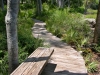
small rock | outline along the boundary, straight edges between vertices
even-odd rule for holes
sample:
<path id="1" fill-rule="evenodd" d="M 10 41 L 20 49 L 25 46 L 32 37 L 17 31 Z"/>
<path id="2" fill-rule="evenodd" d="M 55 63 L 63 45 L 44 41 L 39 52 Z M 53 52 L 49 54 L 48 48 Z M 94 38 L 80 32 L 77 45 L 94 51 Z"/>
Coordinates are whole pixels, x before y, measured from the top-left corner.
<path id="1" fill-rule="evenodd" d="M 94 18 L 86 18 L 85 20 L 87 23 L 88 21 L 90 25 L 93 29 L 95 27 L 96 21 Z"/>

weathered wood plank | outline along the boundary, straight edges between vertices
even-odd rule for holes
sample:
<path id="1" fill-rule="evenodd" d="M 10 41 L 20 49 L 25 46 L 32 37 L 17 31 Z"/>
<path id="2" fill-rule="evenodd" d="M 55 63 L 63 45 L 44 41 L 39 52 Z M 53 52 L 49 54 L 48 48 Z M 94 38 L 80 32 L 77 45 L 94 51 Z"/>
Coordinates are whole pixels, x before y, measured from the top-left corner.
<path id="1" fill-rule="evenodd" d="M 29 66 L 31 62 L 25 63 L 27 62 L 23 62 L 11 75 L 21 75 L 19 74 L 23 73 L 24 70 Z M 41 54 L 41 49 L 37 49 L 27 58 L 33 57 L 37 57 L 39 54 L 40 52 Z M 34 61 L 36 59 L 31 59 Z M 30 60 L 25 60 L 28 61 Z"/>
<path id="2" fill-rule="evenodd" d="M 27 71 L 28 73 L 29 71 L 36 63 L 37 58 L 41 57 L 41 56 L 44 52 L 46 50 L 43 50 L 38 56 L 34 58 L 34 57 L 30 57 L 27 59 L 33 60 L 34 59 L 34 61 L 26 61 L 25 63 L 30 63 L 30 65 L 28 65 L 28 67 L 23 71 L 24 72 L 20 74 L 24 75 L 27 75 Z M 26 65 L 27 65 L 28 64 L 26 64 Z"/>
<path id="3" fill-rule="evenodd" d="M 46 51 L 47 52 L 48 51 L 48 52 L 51 52 L 48 54 L 48 59 L 49 59 L 49 57 L 50 57 L 54 50 L 50 50 L 48 48 L 43 48 L 43 47 L 41 47 L 35 50 L 33 53 L 28 57 L 28 59 L 22 63 L 21 65 L 12 73 L 10 75 L 30 75 L 28 73 L 31 70 L 31 68 L 33 68 L 33 67 L 36 68 L 36 67 L 33 66 L 36 65 L 36 63 L 38 63 L 39 62 L 39 64 L 41 64 L 39 59 L 43 57 L 43 55 L 46 56 L 44 55 Z M 41 65 L 44 66 L 45 65 L 45 63 Z M 42 59 L 44 60 L 47 61 L 47 59 Z M 35 73 L 34 75 L 36 75 Z M 42 56 L 42 57 L 41 57 Z M 42 61 L 42 60 L 41 61 Z M 38 68 L 38 67 L 37 67 Z M 42 69 L 42 68 L 41 69 Z"/>
<path id="4" fill-rule="evenodd" d="M 36 64 L 36 65 L 33 66 L 30 71 L 27 75 L 35 75 L 33 74 L 38 75 L 40 75 L 43 69 L 51 55 L 52 55 L 53 51 L 54 50 L 49 50 L 45 51 L 45 53 L 40 57 L 42 58 L 39 58 Z"/>

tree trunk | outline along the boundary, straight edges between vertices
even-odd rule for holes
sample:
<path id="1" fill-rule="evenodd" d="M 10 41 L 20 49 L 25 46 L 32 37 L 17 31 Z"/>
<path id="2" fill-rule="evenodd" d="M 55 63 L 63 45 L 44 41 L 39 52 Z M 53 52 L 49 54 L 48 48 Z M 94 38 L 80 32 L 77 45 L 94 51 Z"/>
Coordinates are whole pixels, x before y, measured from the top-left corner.
<path id="1" fill-rule="evenodd" d="M 57 0 L 57 5 L 58 3 L 59 8 L 63 8 L 64 6 L 64 0 Z"/>
<path id="2" fill-rule="evenodd" d="M 41 0 L 37 0 L 37 9 L 38 15 L 41 15 L 42 9 L 42 1 Z"/>
<path id="3" fill-rule="evenodd" d="M 99 3 L 99 7 L 98 5 L 99 8 L 98 9 L 96 21 L 95 29 L 94 34 L 94 38 L 93 42 L 95 43 L 99 43 L 100 41 L 100 1 Z"/>
<path id="4" fill-rule="evenodd" d="M 87 14 L 88 4 L 88 0 L 86 0 L 85 5 L 85 9 L 84 14 Z"/>
<path id="5" fill-rule="evenodd" d="M 70 0 L 68 0 L 68 8 L 70 8 Z"/>
<path id="6" fill-rule="evenodd" d="M 4 4 L 3 0 L 1 0 L 0 3 L 0 5 L 3 12 L 4 10 Z"/>
<path id="7" fill-rule="evenodd" d="M 19 8 L 19 0 L 7 0 L 7 13 L 5 19 L 6 26 L 7 38 L 8 53 L 9 65 L 9 73 L 11 73 L 18 65 L 18 46 L 17 31 L 17 19 Z"/>

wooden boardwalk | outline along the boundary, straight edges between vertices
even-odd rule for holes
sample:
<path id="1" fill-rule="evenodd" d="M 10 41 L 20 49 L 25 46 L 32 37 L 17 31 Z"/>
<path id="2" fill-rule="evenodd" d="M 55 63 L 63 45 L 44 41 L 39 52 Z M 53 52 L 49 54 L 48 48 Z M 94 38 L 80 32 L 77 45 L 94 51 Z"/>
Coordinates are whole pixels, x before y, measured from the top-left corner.
<path id="1" fill-rule="evenodd" d="M 45 27 L 46 24 L 40 21 L 36 20 L 34 20 L 35 22 L 33 29 L 32 27 L 33 32 L 32 32 L 34 37 L 37 38 L 43 39 L 44 41 L 44 46 L 49 47 L 54 49 L 54 52 L 45 68 L 42 73 L 41 75 L 87 75 L 87 69 L 86 69 L 84 60 L 80 53 L 81 52 L 78 52 L 70 46 L 63 42 L 62 42 L 60 38 L 58 38 L 47 31 Z"/>

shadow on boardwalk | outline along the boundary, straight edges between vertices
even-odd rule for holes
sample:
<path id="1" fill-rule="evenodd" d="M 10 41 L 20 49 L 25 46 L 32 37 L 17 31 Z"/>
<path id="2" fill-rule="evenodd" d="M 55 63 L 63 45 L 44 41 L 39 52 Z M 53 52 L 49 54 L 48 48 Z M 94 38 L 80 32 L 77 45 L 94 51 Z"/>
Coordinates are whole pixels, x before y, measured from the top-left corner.
<path id="1" fill-rule="evenodd" d="M 67 70 L 60 71 L 54 72 L 56 68 L 57 64 L 54 64 L 48 63 L 45 69 L 44 68 L 45 72 L 44 70 L 41 75 L 89 75 L 86 73 L 74 73 L 70 72 Z"/>
<path id="2" fill-rule="evenodd" d="M 78 52 L 66 43 L 62 42 L 61 39 L 53 35 L 47 31 L 45 27 L 46 23 L 43 22 L 38 20 L 34 20 L 35 23 L 32 29 L 33 31 L 32 33 L 35 38 L 38 38 L 44 40 L 44 46 L 50 47 L 54 48 L 54 52 L 45 68 L 44 69 L 42 75 L 87 75 L 87 70 L 85 66 L 85 62 L 83 58 L 79 52 Z"/>

